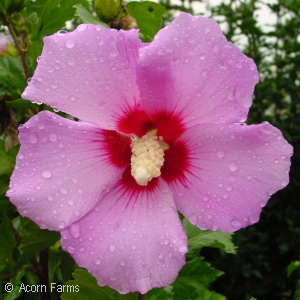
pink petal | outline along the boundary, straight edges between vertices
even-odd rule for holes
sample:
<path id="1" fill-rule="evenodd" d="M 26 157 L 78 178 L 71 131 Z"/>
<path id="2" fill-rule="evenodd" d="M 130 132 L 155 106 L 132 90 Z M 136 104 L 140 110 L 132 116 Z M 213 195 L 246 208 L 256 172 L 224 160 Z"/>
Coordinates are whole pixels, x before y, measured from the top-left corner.
<path id="1" fill-rule="evenodd" d="M 112 155 L 108 153 L 105 132 L 84 122 L 76 122 L 65 119 L 47 111 L 43 111 L 30 119 L 27 123 L 20 128 L 19 138 L 21 146 L 17 159 L 16 167 L 11 178 L 10 189 L 7 193 L 11 201 L 18 209 L 21 215 L 28 217 L 41 227 L 53 230 L 61 230 L 78 220 L 95 207 L 98 201 L 117 183 L 126 166 L 116 165 Z"/>
<path id="2" fill-rule="evenodd" d="M 129 188 L 122 184 L 112 190 L 103 200 L 99 202 L 94 210 L 76 223 L 61 232 L 62 236 L 62 247 L 72 255 L 79 266 L 86 268 L 97 278 L 99 285 L 107 285 L 122 293 L 137 291 L 144 293 L 155 287 L 162 287 L 170 284 L 176 279 L 178 272 L 185 262 L 184 255 L 187 251 L 187 240 L 176 210 L 171 192 L 164 180 L 159 179 L 155 189 L 150 191 L 141 187 L 138 192 Z"/>
<path id="3" fill-rule="evenodd" d="M 138 82 L 144 109 L 151 116 L 162 111 L 168 111 L 183 118 L 187 127 L 197 124 L 220 122 L 239 122 L 245 120 L 252 102 L 251 95 L 253 94 L 254 86 L 258 81 L 258 73 L 253 60 L 244 56 L 238 48 L 226 40 L 218 24 L 211 19 L 202 17 L 194 17 L 183 12 L 169 25 L 160 31 L 150 45 L 140 49 L 140 67 L 138 71 Z"/>
<path id="4" fill-rule="evenodd" d="M 136 83 L 136 74 L 135 67 L 138 55 L 138 49 L 142 44 L 138 38 L 137 30 L 125 31 L 109 30 L 99 26 L 81 24 L 75 31 L 65 34 L 59 33 L 44 38 L 44 46 L 42 54 L 39 59 L 37 68 L 28 86 L 21 97 L 29 100 L 46 103 L 52 107 L 68 113 L 82 120 L 94 123 L 104 129 L 116 129 L 116 123 L 120 115 L 136 105 L 139 100 L 139 93 Z"/>
<path id="5" fill-rule="evenodd" d="M 198 226 L 202 229 L 221 230 L 227 232 L 232 232 L 241 228 L 257 222 L 261 211 L 272 194 L 286 186 L 289 181 L 290 158 L 293 152 L 292 148 L 284 139 L 280 131 L 268 123 L 249 126 L 237 124 L 233 125 L 223 125 L 219 124 L 199 125 L 188 129 L 176 143 L 185 146 L 188 154 L 180 159 L 187 162 L 181 169 L 181 174 L 177 168 L 177 163 L 174 167 L 174 173 L 178 174 L 176 179 L 166 176 L 172 171 L 172 165 L 166 165 L 167 173 L 161 177 L 168 181 L 173 192 L 177 208 L 188 218 L 190 222 Z"/>

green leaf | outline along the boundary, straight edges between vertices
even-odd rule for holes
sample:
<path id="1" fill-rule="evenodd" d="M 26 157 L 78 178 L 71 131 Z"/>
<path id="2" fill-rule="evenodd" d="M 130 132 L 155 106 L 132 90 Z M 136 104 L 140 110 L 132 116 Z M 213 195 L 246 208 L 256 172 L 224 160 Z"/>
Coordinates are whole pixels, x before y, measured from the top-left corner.
<path id="1" fill-rule="evenodd" d="M 74 8 L 76 8 L 76 16 L 78 16 L 82 21 L 84 23 L 98 25 L 100 25 L 106 28 L 110 28 L 109 27 L 106 23 L 102 22 L 98 19 L 92 15 L 92 14 L 89 10 L 82 6 L 83 5 L 77 4 L 79 5 L 74 5 Z"/>
<path id="2" fill-rule="evenodd" d="M 164 288 L 155 288 L 148 292 L 144 297 L 145 300 L 170 300 L 174 299 L 174 294 L 172 291 L 172 287 L 168 287 Z"/>
<path id="3" fill-rule="evenodd" d="M 192 260 L 186 263 L 179 273 L 179 274 L 176 280 L 172 285 L 173 287 L 173 291 L 175 295 L 174 299 L 207 299 L 205 298 L 196 298 L 202 296 L 208 297 L 212 293 L 208 291 L 209 284 L 224 273 L 211 267 L 209 263 L 205 262 L 202 257 L 197 257 Z M 225 299 L 224 297 L 219 299 Z"/>
<path id="4" fill-rule="evenodd" d="M 287 269 L 287 276 L 289 277 L 293 271 L 300 267 L 300 261 L 294 261 L 290 263 Z"/>
<path id="5" fill-rule="evenodd" d="M 0 265 L 9 265 L 14 264 L 13 254 L 14 250 L 14 246 L 15 247 L 17 243 L 14 234 L 12 226 L 8 221 L 4 221 L 0 226 L 0 234 L 1 238 L 0 241 Z"/>
<path id="6" fill-rule="evenodd" d="M 8 101 L 7 100 L 7 104 L 11 107 L 17 109 L 24 110 L 31 109 L 36 107 L 37 106 L 30 101 L 22 99 L 16 99 L 18 100 Z"/>
<path id="7" fill-rule="evenodd" d="M 22 218 L 20 227 L 22 228 L 23 232 L 22 236 L 26 236 L 22 240 L 19 247 L 21 254 L 19 259 L 19 263 L 26 262 L 39 251 L 47 247 L 53 243 L 60 239 L 60 235 L 58 232 L 41 229 L 31 221 L 26 218 Z"/>
<path id="8" fill-rule="evenodd" d="M 203 231 L 197 227 L 189 223 L 187 219 L 184 219 L 183 224 L 188 236 L 188 247 L 189 251 L 186 255 L 187 258 L 190 259 L 198 255 L 203 247 L 211 247 L 220 249 L 228 253 L 232 254 L 236 254 L 238 248 L 233 244 L 232 239 L 232 234 L 225 233 L 220 231 L 208 231 L 210 230 Z"/>
<path id="9" fill-rule="evenodd" d="M 8 175 L 10 176 L 14 168 L 17 154 L 19 149 L 19 145 L 18 145 L 11 147 L 7 153 L 5 151 L 5 142 L 2 140 L 0 140 L 0 162 L 1 160 L 0 169 L 0 175 Z"/>
<path id="10" fill-rule="evenodd" d="M 293 299 L 294 300 L 299 300 L 300 298 L 300 280 L 297 281 L 296 290 L 294 294 Z"/>
<path id="11" fill-rule="evenodd" d="M 13 96 L 20 95 L 24 89 L 26 85 L 26 80 L 20 57 L 14 58 L 9 56 L 5 56 L 0 58 L 0 96 L 10 92 Z"/>
<path id="12" fill-rule="evenodd" d="M 165 8 L 161 5 L 153 2 L 148 1 L 138 2 L 132 1 L 128 3 L 127 2 L 126 7 L 130 15 L 136 19 L 140 31 L 148 41 L 151 41 L 154 37 L 158 30 L 162 29 L 162 16 L 165 12 Z"/>
<path id="13" fill-rule="evenodd" d="M 40 20 L 41 20 L 39 29 L 36 38 L 47 35 L 52 34 L 64 27 L 66 22 L 74 18 L 76 9 L 72 7 L 77 4 L 81 4 L 86 7 L 89 5 L 87 0 L 36 0 L 30 7 L 30 12 L 36 12 Z"/>
<path id="14" fill-rule="evenodd" d="M 70 286 L 73 286 L 73 288 L 70 287 L 68 292 L 64 292 L 61 296 L 61 300 L 73 300 L 76 294 L 76 299 L 89 300 L 95 299 L 96 300 L 100 299 L 103 300 L 116 300 L 120 299 L 125 300 L 137 300 L 137 293 L 131 293 L 123 295 L 118 294 L 116 291 L 108 287 L 100 287 L 97 283 L 96 279 L 90 274 L 86 270 L 78 269 L 72 273 L 74 279 L 66 283 Z M 76 290 L 76 293 L 72 292 L 71 289 Z"/>
<path id="15" fill-rule="evenodd" d="M 13 291 L 4 295 L 4 300 L 10 300 L 17 299 L 20 295 L 22 291 L 22 290 L 19 289 L 20 285 L 22 282 L 21 280 L 25 274 L 25 271 L 23 270 L 21 270 L 17 275 L 12 278 L 9 282 L 12 283 L 13 287 L 14 287 Z"/>

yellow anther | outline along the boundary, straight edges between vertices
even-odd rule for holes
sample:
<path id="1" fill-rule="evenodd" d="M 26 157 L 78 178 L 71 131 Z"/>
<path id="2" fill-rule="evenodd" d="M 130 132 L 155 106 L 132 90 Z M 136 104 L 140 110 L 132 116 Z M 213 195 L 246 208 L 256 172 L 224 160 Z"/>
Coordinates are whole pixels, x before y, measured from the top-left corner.
<path id="1" fill-rule="evenodd" d="M 164 161 L 164 151 L 161 145 L 163 139 L 160 136 L 159 138 L 151 132 L 149 132 L 140 139 L 133 139 L 131 145 L 132 152 L 131 161 L 131 173 L 134 178 L 138 184 L 142 186 L 146 186 L 152 179 L 157 177 L 161 175 L 160 169 L 163 165 Z"/>

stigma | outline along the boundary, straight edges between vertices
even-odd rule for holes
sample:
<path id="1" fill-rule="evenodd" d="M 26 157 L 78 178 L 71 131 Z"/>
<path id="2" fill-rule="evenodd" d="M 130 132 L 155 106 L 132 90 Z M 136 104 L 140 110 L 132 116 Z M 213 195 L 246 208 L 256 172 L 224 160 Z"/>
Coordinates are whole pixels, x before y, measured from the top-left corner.
<path id="1" fill-rule="evenodd" d="M 133 137 L 131 145 L 132 154 L 131 159 L 131 174 L 140 186 L 147 186 L 148 182 L 155 178 L 160 176 L 161 172 L 160 170 L 163 165 L 164 161 L 164 154 L 165 144 L 162 137 L 158 137 L 155 135 L 156 131 L 153 131 L 148 133 L 141 138 Z"/>

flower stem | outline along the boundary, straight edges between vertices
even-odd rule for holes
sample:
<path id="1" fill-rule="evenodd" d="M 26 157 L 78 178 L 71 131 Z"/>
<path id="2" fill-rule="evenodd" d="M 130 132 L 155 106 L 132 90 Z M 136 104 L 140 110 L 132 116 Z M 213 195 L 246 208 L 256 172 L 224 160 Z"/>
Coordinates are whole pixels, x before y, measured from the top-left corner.
<path id="1" fill-rule="evenodd" d="M 13 39 L 16 47 L 18 49 L 23 67 L 26 79 L 27 79 L 30 77 L 28 65 L 26 59 L 26 50 L 22 48 L 19 42 L 12 25 L 11 20 L 9 20 L 6 24 Z"/>
<path id="2" fill-rule="evenodd" d="M 144 294 L 138 293 L 138 300 L 143 300 L 144 298 Z"/>

